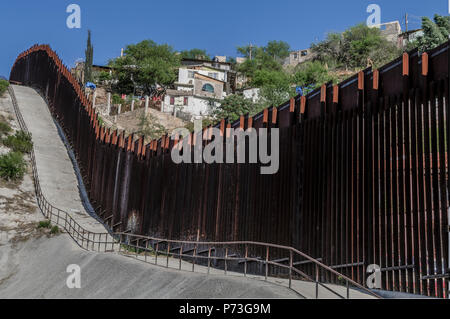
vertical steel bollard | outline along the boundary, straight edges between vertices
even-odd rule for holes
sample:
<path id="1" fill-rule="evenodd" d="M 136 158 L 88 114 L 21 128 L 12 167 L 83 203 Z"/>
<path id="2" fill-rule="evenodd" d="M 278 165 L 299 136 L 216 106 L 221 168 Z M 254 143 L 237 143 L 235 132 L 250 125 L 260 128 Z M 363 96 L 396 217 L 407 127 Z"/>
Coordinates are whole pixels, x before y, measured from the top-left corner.
<path id="1" fill-rule="evenodd" d="M 155 265 L 157 265 L 158 254 L 159 248 L 159 242 L 157 242 L 156 245 L 156 252 L 155 261 Z"/>
<path id="2" fill-rule="evenodd" d="M 268 269 L 269 253 L 269 246 L 267 246 L 266 249 L 266 257 L 265 272 L 265 281 L 269 280 L 268 279 Z"/>

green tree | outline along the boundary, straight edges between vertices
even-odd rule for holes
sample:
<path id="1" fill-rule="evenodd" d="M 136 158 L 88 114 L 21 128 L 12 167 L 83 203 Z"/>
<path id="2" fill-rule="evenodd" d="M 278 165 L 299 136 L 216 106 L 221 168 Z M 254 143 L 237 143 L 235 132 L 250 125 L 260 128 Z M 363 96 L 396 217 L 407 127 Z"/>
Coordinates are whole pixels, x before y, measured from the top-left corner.
<path id="1" fill-rule="evenodd" d="M 359 69 L 371 66 L 378 66 L 386 63 L 398 56 L 400 51 L 395 44 L 388 41 L 381 33 L 380 29 L 376 28 L 371 28 L 363 24 L 359 24 L 341 33 L 330 33 L 325 40 L 311 46 L 312 50 L 316 55 L 316 59 L 328 66 L 332 68 L 350 68 Z"/>
<path id="2" fill-rule="evenodd" d="M 238 119 L 242 115 L 248 114 L 248 113 L 252 114 L 256 113 L 257 107 L 250 99 L 246 99 L 244 96 L 235 94 L 236 95 L 231 95 L 227 96 L 223 101 L 222 99 L 220 106 L 216 107 L 211 111 L 211 115 L 215 118 L 219 120 L 220 119 L 228 118 L 230 121 L 234 121 Z"/>
<path id="3" fill-rule="evenodd" d="M 317 61 L 307 61 L 307 62 L 300 64 L 295 68 L 295 72 L 293 76 L 293 81 L 296 85 L 304 88 L 304 94 L 308 93 L 309 91 L 318 87 L 325 83 L 336 79 L 328 72 L 328 70 L 323 63 Z"/>
<path id="4" fill-rule="evenodd" d="M 85 52 L 84 76 L 84 79 L 85 83 L 94 81 L 93 80 L 92 68 L 93 64 L 93 47 L 91 41 L 91 32 L 92 31 L 88 30 L 88 34 L 87 45 Z"/>
<path id="5" fill-rule="evenodd" d="M 266 47 L 265 48 L 266 53 L 274 58 L 274 59 L 282 61 L 288 57 L 290 53 L 290 46 L 287 42 L 281 41 L 269 41 Z"/>
<path id="6" fill-rule="evenodd" d="M 143 91 L 143 93 L 151 96 L 157 92 L 157 86 L 167 87 L 174 83 L 177 78 L 177 73 L 180 62 L 180 56 L 173 51 L 172 47 L 166 44 L 159 45 L 150 40 L 146 40 L 134 45 L 128 45 L 124 51 L 125 55 L 110 61 L 110 65 L 115 69 L 115 76 L 117 83 L 115 87 L 116 91 L 129 94 L 133 92 L 135 87 Z"/>
<path id="7" fill-rule="evenodd" d="M 273 46 L 271 53 L 276 55 L 275 56 L 268 53 L 267 47 L 253 47 L 248 46 L 242 47 L 238 47 L 237 51 L 242 55 L 248 59 L 238 67 L 238 71 L 246 75 L 247 77 L 252 78 L 255 74 L 256 71 L 264 70 L 275 71 L 282 71 L 282 66 L 281 59 L 275 54 L 284 54 L 281 52 L 276 52 L 275 45 L 271 45 Z M 250 51 L 253 53 L 250 60 Z M 272 42 L 275 43 L 276 41 Z"/>
<path id="8" fill-rule="evenodd" d="M 418 37 L 416 41 L 411 42 L 407 48 L 410 49 L 418 47 L 421 52 L 426 51 L 434 48 L 447 41 L 449 36 L 450 30 L 450 16 L 442 16 L 435 14 L 434 18 L 434 22 L 427 17 L 422 17 L 422 23 L 423 35 Z"/>
<path id="9" fill-rule="evenodd" d="M 194 49 L 182 51 L 180 53 L 181 58 L 191 59 L 210 60 L 211 60 L 211 58 L 207 52 L 206 51 L 206 50 L 195 48 Z"/>
<path id="10" fill-rule="evenodd" d="M 262 70 L 257 70 L 254 74 L 251 82 L 252 86 L 260 88 L 261 102 L 271 105 L 277 106 L 281 104 L 294 95 L 294 91 L 292 88 L 292 79 L 290 75 L 282 71 Z"/>

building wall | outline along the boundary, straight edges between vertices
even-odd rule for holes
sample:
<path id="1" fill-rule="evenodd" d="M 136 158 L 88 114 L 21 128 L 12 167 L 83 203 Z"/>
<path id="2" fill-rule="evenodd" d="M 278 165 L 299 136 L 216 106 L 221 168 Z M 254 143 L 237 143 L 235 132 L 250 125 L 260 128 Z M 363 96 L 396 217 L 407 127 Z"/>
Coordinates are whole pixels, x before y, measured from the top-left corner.
<path id="1" fill-rule="evenodd" d="M 194 82 L 194 95 L 206 96 L 207 97 L 219 99 L 223 98 L 223 83 L 219 82 L 211 81 L 199 78 L 196 78 Z M 207 92 L 202 90 L 202 89 L 205 84 L 209 84 L 213 86 L 214 90 L 214 93 Z"/>
<path id="2" fill-rule="evenodd" d="M 163 103 L 163 112 L 168 113 L 174 114 L 175 108 L 177 113 L 181 112 L 187 114 L 185 113 L 192 115 L 190 120 L 202 118 L 210 113 L 211 109 L 219 104 L 203 98 L 194 96 L 186 96 L 188 99 L 188 104 L 184 106 L 184 96 L 180 96 L 174 97 L 174 104 L 172 105 L 170 104 L 171 96 L 166 95 Z"/>
<path id="3" fill-rule="evenodd" d="M 311 50 L 310 49 L 306 49 L 304 50 L 300 50 L 291 52 L 289 56 L 286 60 L 285 62 L 285 66 L 295 66 L 299 64 L 307 61 L 313 58 L 313 54 Z"/>
<path id="4" fill-rule="evenodd" d="M 206 70 L 197 70 L 184 68 L 180 68 L 179 70 L 178 81 L 179 83 L 188 84 L 193 84 L 194 82 L 193 74 L 197 73 L 206 76 L 214 78 L 221 81 L 226 82 L 226 74 L 224 71 L 212 70 L 204 69 Z"/>

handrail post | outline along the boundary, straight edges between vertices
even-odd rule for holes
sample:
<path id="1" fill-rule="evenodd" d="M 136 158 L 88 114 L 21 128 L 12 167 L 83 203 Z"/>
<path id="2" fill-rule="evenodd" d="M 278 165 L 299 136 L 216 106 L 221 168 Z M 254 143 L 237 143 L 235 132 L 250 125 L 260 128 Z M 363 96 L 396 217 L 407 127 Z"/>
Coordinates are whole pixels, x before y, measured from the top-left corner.
<path id="1" fill-rule="evenodd" d="M 195 244 L 193 255 L 192 271 L 193 273 L 195 269 L 196 256 L 197 248 L 197 244 Z"/>
<path id="2" fill-rule="evenodd" d="M 350 295 L 349 282 L 350 281 L 346 280 L 346 287 L 347 299 L 350 299 Z"/>
<path id="3" fill-rule="evenodd" d="M 145 262 L 147 262 L 148 248 L 148 244 L 149 240 L 147 239 L 146 238 L 146 243 L 144 257 Z"/>
<path id="4" fill-rule="evenodd" d="M 293 254 L 292 250 L 290 250 L 289 267 L 289 288 L 293 287 L 292 286 L 292 275 L 293 259 Z"/>
<path id="5" fill-rule="evenodd" d="M 208 276 L 210 273 L 210 264 L 211 252 L 211 248 L 209 245 L 208 254 Z"/>
<path id="6" fill-rule="evenodd" d="M 269 253 L 269 246 L 267 246 L 266 249 L 265 271 L 265 281 L 269 280 L 268 279 L 268 269 Z"/>
<path id="7" fill-rule="evenodd" d="M 245 245 L 245 253 L 244 268 L 244 277 L 248 276 L 247 275 L 247 265 L 248 251 L 248 247 L 246 243 Z"/>
<path id="8" fill-rule="evenodd" d="M 225 250 L 225 260 L 224 267 L 225 275 L 227 275 L 227 267 L 228 251 L 228 247 L 226 247 Z"/>
<path id="9" fill-rule="evenodd" d="M 170 246 L 170 242 L 167 242 L 167 255 L 166 264 L 166 268 L 169 268 L 169 262 Z"/>
<path id="10" fill-rule="evenodd" d="M 122 234 L 119 234 L 119 253 L 121 252 L 121 248 L 122 244 L 121 246 L 122 240 Z"/>
<path id="11" fill-rule="evenodd" d="M 316 273 L 315 277 L 316 283 L 316 299 L 318 299 L 319 291 L 319 268 L 318 264 L 316 264 L 315 269 L 315 273 Z"/>
<path id="12" fill-rule="evenodd" d="M 179 270 L 181 270 L 182 265 L 182 261 L 183 247 L 183 243 L 180 243 L 181 247 L 180 245 L 180 249 L 179 264 Z"/>
<path id="13" fill-rule="evenodd" d="M 158 254 L 159 248 L 159 242 L 157 242 L 156 245 L 156 252 L 155 261 L 155 265 L 157 265 Z"/>
<path id="14" fill-rule="evenodd" d="M 138 259 L 138 255 L 139 245 L 139 238 L 137 238 L 136 247 L 135 246 L 136 255 L 136 259 Z"/>

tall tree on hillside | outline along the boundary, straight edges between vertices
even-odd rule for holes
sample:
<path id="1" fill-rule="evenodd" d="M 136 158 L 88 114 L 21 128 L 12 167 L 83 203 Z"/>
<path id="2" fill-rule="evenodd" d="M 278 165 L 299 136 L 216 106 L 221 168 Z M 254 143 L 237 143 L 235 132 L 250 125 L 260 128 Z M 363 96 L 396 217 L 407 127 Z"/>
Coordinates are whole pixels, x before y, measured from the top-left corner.
<path id="1" fill-rule="evenodd" d="M 172 47 L 166 44 L 159 45 L 151 40 L 145 40 L 137 44 L 128 45 L 124 51 L 125 55 L 110 61 L 110 66 L 114 68 L 115 85 L 115 89 L 123 93 L 132 93 L 135 87 L 144 93 L 152 96 L 158 93 L 158 86 L 164 88 L 174 83 L 176 80 L 180 63 L 180 55 L 173 51 Z"/>
<path id="2" fill-rule="evenodd" d="M 412 42 L 408 47 L 410 49 L 414 47 L 418 47 L 422 51 L 429 50 L 447 41 L 449 36 L 450 30 L 450 16 L 441 16 L 436 14 L 434 17 L 434 22 L 427 17 L 422 17 L 422 23 L 423 35 L 419 37 L 416 41 Z"/>
<path id="3" fill-rule="evenodd" d="M 368 27 L 364 24 L 359 24 L 347 30 L 343 33 L 330 33 L 325 40 L 311 46 L 312 50 L 316 55 L 316 59 L 332 68 L 349 68 L 360 69 L 369 66 L 378 66 L 388 62 L 398 56 L 401 53 L 394 43 L 389 42 L 381 33 L 380 29 Z"/>
<path id="4" fill-rule="evenodd" d="M 211 58 L 207 52 L 206 51 L 206 50 L 194 48 L 194 49 L 182 51 L 180 53 L 181 58 L 191 59 L 210 60 Z"/>
<path id="5" fill-rule="evenodd" d="M 94 81 L 93 80 L 92 68 L 93 62 L 93 47 L 91 41 L 91 32 L 92 31 L 88 30 L 88 34 L 87 45 L 85 52 L 85 56 L 84 75 L 84 79 L 85 83 Z"/>
<path id="6" fill-rule="evenodd" d="M 288 57 L 290 53 L 290 46 L 287 42 L 281 41 L 269 41 L 266 47 L 265 48 L 266 53 L 271 56 L 275 59 L 281 61 L 282 61 Z"/>

